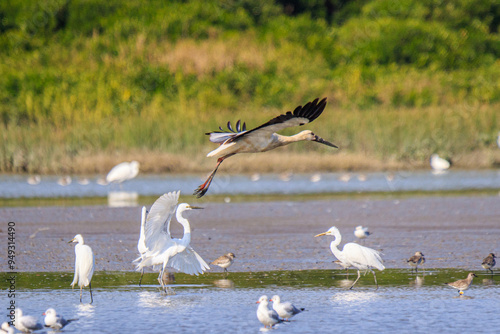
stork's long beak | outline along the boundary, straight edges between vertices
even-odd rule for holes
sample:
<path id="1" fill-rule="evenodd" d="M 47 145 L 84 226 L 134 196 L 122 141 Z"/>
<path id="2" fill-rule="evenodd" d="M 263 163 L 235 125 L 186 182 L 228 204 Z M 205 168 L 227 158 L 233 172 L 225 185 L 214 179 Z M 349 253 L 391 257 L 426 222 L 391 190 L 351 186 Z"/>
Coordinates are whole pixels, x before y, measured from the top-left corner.
<path id="1" fill-rule="evenodd" d="M 69 241 L 68 242 L 68 243 L 72 243 L 75 239 L 74 238 Z"/>
<path id="2" fill-rule="evenodd" d="M 317 141 L 316 142 L 324 144 L 331 147 L 337 148 L 339 147 L 327 141 L 316 135 L 315 136 L 313 140 L 313 141 Z"/>
<path id="3" fill-rule="evenodd" d="M 327 234 L 327 232 L 323 232 L 325 233 L 321 233 L 315 236 L 316 237 L 322 236 Z"/>
<path id="4" fill-rule="evenodd" d="M 188 207 L 188 208 L 193 209 L 205 209 L 203 207 L 189 206 Z"/>

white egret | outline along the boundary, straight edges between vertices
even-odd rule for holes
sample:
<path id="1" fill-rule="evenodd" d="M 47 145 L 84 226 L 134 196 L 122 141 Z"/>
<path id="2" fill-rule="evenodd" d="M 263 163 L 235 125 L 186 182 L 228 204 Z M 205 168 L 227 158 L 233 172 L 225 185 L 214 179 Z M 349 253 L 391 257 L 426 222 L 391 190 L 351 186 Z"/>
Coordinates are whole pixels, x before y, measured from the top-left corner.
<path id="1" fill-rule="evenodd" d="M 139 263 L 143 258 L 146 253 L 147 249 L 145 242 L 145 225 L 147 214 L 147 210 L 145 206 L 142 207 L 141 215 L 141 219 L 140 234 L 139 239 L 137 244 L 137 248 L 139 252 L 140 256 L 132 262 L 135 263 Z M 141 284 L 144 272 L 144 267 L 141 271 L 141 275 L 139 283 L 139 287 Z"/>
<path id="2" fill-rule="evenodd" d="M 338 229 L 334 225 L 326 232 L 316 235 L 315 237 L 326 235 L 333 235 L 335 239 L 330 243 L 330 248 L 335 257 L 339 260 L 356 268 L 358 272 L 358 276 L 350 288 L 351 290 L 360 278 L 360 270 L 367 270 L 373 273 L 375 282 L 378 290 L 378 285 L 375 272 L 370 268 L 375 268 L 381 271 L 385 269 L 379 252 L 370 248 L 362 246 L 356 243 L 349 243 L 345 244 L 341 252 L 337 247 L 341 241 L 341 235 Z"/>
<path id="3" fill-rule="evenodd" d="M 209 268 L 208 264 L 198 255 L 190 245 L 191 237 L 191 230 L 189 222 L 182 215 L 183 212 L 193 209 L 202 209 L 185 203 L 177 205 L 180 191 L 165 194 L 156 200 L 147 216 L 145 228 L 145 242 L 147 250 L 136 268 L 137 272 L 148 266 L 162 265 L 159 278 L 163 277 L 163 273 L 168 265 L 182 272 L 193 275 L 202 273 Z M 176 214 L 176 219 L 184 228 L 184 234 L 182 239 L 172 238 L 170 232 L 170 222 L 174 214 Z M 164 285 L 162 280 L 159 281 L 164 290 Z"/>
<path id="4" fill-rule="evenodd" d="M 66 320 L 63 316 L 59 315 L 53 308 L 48 308 L 42 315 L 46 316 L 45 317 L 44 319 L 45 327 L 49 327 L 56 330 L 59 330 L 63 328 L 68 324 L 73 321 L 78 320 L 76 319 L 70 319 Z"/>
<path id="5" fill-rule="evenodd" d="M 413 271 L 413 267 L 418 274 L 418 266 L 422 264 L 422 266 L 425 262 L 424 254 L 422 252 L 418 251 L 406 261 L 412 267 L 412 271 Z"/>
<path id="6" fill-rule="evenodd" d="M 300 308 L 300 309 L 296 307 L 290 302 L 282 302 L 280 301 L 280 297 L 277 295 L 275 295 L 269 300 L 273 302 L 273 309 L 278 313 L 279 317 L 283 318 L 284 320 L 289 321 L 290 318 L 299 313 L 300 313 L 306 309 L 304 308 Z"/>
<path id="7" fill-rule="evenodd" d="M 227 270 L 232 264 L 234 262 L 235 254 L 231 252 L 221 256 L 212 262 L 211 263 L 211 264 L 216 265 L 222 268 L 224 268 L 224 272 L 228 272 Z"/>
<path id="8" fill-rule="evenodd" d="M 15 328 L 23 332 L 29 333 L 35 330 L 39 330 L 43 328 L 42 324 L 38 322 L 37 318 L 33 316 L 27 315 L 23 315 L 23 313 L 21 309 L 20 308 L 16 308 L 15 315 Z"/>
<path id="9" fill-rule="evenodd" d="M 373 233 L 369 232 L 367 227 L 359 226 L 357 226 L 354 231 L 354 235 L 358 238 L 362 240 L 366 238 Z"/>
<path id="10" fill-rule="evenodd" d="M 77 282 L 80 289 L 80 302 L 82 302 L 82 290 L 84 286 L 89 286 L 91 300 L 90 304 L 93 304 L 93 299 L 91 285 L 91 281 L 93 274 L 95 265 L 95 261 L 94 256 L 92 250 L 89 246 L 84 244 L 84 240 L 81 234 L 77 234 L 73 239 L 67 243 L 75 242 L 79 243 L 75 247 L 75 272 L 73 281 L 71 284 L 72 288 Z"/>
<path id="11" fill-rule="evenodd" d="M 483 261 L 482 263 L 482 267 L 487 270 L 489 270 L 493 275 L 493 270 L 490 268 L 492 268 L 496 265 L 496 261 L 495 259 L 496 257 L 494 253 L 490 253 Z"/>
<path id="12" fill-rule="evenodd" d="M 274 310 L 268 308 L 268 298 L 266 295 L 262 295 L 257 302 L 259 305 L 257 309 L 257 317 L 260 322 L 266 327 L 272 328 L 275 324 L 279 323 L 283 322 L 282 321 L 279 317 L 278 313 Z"/>
<path id="13" fill-rule="evenodd" d="M 129 162 L 123 162 L 113 167 L 109 172 L 106 177 L 106 181 L 109 183 L 115 182 L 116 183 L 121 183 L 128 180 L 135 178 L 139 172 L 139 168 L 140 164 L 136 161 Z"/>
<path id="14" fill-rule="evenodd" d="M 245 122 L 242 126 L 239 120 L 236 124 L 236 132 L 232 127 L 230 122 L 226 123 L 229 131 L 226 131 L 219 127 L 220 131 L 205 133 L 210 136 L 209 141 L 220 144 L 220 147 L 207 154 L 207 157 L 214 157 L 218 159 L 216 166 L 205 182 L 196 189 L 194 193 L 198 197 L 202 197 L 208 190 L 213 178 L 222 162 L 227 158 L 239 153 L 256 153 L 268 151 L 292 143 L 302 141 L 313 141 L 337 148 L 337 146 L 327 141 L 316 135 L 311 130 L 306 130 L 292 136 L 285 136 L 275 133 L 289 127 L 300 126 L 313 121 L 320 116 L 326 105 L 326 97 L 320 101 L 317 99 L 303 106 L 299 106 L 292 112 L 290 111 L 285 114 L 280 115 L 261 125 L 253 129 L 247 131 Z"/>
<path id="15" fill-rule="evenodd" d="M 448 160 L 442 158 L 437 154 L 432 154 L 430 160 L 430 162 L 431 168 L 435 170 L 436 171 L 442 171 L 446 170 L 450 168 L 451 164 Z"/>
<path id="16" fill-rule="evenodd" d="M 351 264 L 345 263 L 339 260 L 336 260 L 333 262 L 340 266 L 346 271 L 347 277 L 349 276 L 348 267 L 349 269 L 350 265 Z"/>
<path id="17" fill-rule="evenodd" d="M 0 333 L 3 334 L 14 334 L 15 332 L 14 328 L 10 326 L 11 325 L 7 322 L 3 322 L 0 329 Z"/>
<path id="18" fill-rule="evenodd" d="M 472 283 L 474 277 L 477 277 L 474 273 L 470 272 L 467 277 L 466 279 L 457 280 L 457 281 L 449 283 L 445 283 L 445 284 L 454 288 L 458 290 L 459 294 L 459 295 L 463 295 L 465 293 L 463 291 L 467 290 L 470 286 Z"/>

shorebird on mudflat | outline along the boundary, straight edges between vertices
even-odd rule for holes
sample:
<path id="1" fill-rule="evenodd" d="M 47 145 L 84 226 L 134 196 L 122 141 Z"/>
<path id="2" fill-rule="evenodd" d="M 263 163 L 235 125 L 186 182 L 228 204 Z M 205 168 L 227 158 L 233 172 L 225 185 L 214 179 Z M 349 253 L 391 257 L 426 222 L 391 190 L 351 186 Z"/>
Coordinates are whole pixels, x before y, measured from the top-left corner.
<path id="1" fill-rule="evenodd" d="M 211 263 L 211 264 L 216 265 L 224 269 L 224 272 L 228 272 L 227 270 L 232 264 L 234 262 L 235 254 L 231 252 L 221 256 L 212 262 Z"/>
<path id="2" fill-rule="evenodd" d="M 467 290 L 470 286 L 474 277 L 477 277 L 474 273 L 470 272 L 467 277 L 468 278 L 464 279 L 449 283 L 444 283 L 458 290 L 459 294 L 459 295 L 463 295 L 465 293 L 463 291 Z"/>
<path id="3" fill-rule="evenodd" d="M 412 272 L 414 268 L 417 273 L 418 273 L 418 265 L 424 264 L 425 262 L 424 254 L 422 252 L 418 251 L 415 254 L 407 260 L 407 262 L 412 268 Z"/>
<path id="4" fill-rule="evenodd" d="M 482 267 L 487 270 L 489 270 L 493 275 L 493 270 L 490 268 L 492 268 L 496 265 L 496 261 L 495 258 L 496 258 L 495 254 L 491 253 L 483 260 L 482 265 Z"/>
<path id="5" fill-rule="evenodd" d="M 205 195 L 221 163 L 227 158 L 239 153 L 255 153 L 264 152 L 299 141 L 313 141 L 324 144 L 328 146 L 338 148 L 337 146 L 321 138 L 309 130 L 305 130 L 293 136 L 286 136 L 275 133 L 289 127 L 300 126 L 313 121 L 322 114 L 327 102 L 325 98 L 320 101 L 317 99 L 303 106 L 299 106 L 292 112 L 290 111 L 285 114 L 280 115 L 261 125 L 251 130 L 246 130 L 246 124 L 239 121 L 236 124 L 236 132 L 232 127 L 230 122 L 227 122 L 228 132 L 219 127 L 220 131 L 209 132 L 205 134 L 210 136 L 209 141 L 220 144 L 219 148 L 207 154 L 207 157 L 216 157 L 218 160 L 215 168 L 203 184 L 198 187 L 194 193 L 199 198 Z"/>

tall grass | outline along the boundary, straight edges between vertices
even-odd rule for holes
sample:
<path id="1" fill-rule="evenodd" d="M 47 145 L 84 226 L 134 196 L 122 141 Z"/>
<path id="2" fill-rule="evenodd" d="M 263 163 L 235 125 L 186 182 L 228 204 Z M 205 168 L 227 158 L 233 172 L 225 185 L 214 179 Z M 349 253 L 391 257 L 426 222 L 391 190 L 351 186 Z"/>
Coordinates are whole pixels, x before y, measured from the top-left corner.
<path id="1" fill-rule="evenodd" d="M 500 97 L 500 38 L 494 24 L 499 21 L 489 2 L 477 8 L 468 0 L 458 3 L 446 1 L 450 10 L 445 13 L 438 10 L 433 0 L 403 2 L 395 7 L 384 1 L 353 2 L 344 10 L 345 18 L 334 15 L 332 20 L 312 18 L 314 13 L 326 13 L 316 8 L 308 13 L 306 4 L 301 14 L 289 17 L 277 3 L 261 1 L 209 2 L 185 1 L 152 1 L 145 5 L 135 2 L 87 0 L 83 1 L 50 0 L 45 2 L 5 2 L 0 5 L 0 120 L 0 171 L 52 173 L 67 172 L 101 172 L 122 159 L 140 156 L 150 171 L 199 171 L 209 164 L 203 157 L 212 147 L 204 133 L 241 118 L 251 127 L 317 97 L 327 96 L 330 101 L 324 114 L 308 127 L 342 147 L 338 157 L 343 163 L 315 164 L 315 169 L 356 168 L 349 161 L 360 162 L 359 156 L 367 156 L 375 168 L 402 166 L 422 166 L 434 151 L 458 158 L 462 166 L 475 167 L 468 159 L 473 156 L 478 167 L 490 167 L 498 163 L 495 138 L 500 127 L 499 113 Z M 331 151 L 313 144 L 299 144 L 282 149 L 285 155 L 311 154 L 315 157 L 331 156 Z M 259 161 L 254 167 L 266 170 L 275 168 Z M 459 19 L 470 9 L 474 19 Z M 297 158 L 292 164 L 301 164 L 304 159 Z M 371 164 L 359 164 L 369 169 Z"/>

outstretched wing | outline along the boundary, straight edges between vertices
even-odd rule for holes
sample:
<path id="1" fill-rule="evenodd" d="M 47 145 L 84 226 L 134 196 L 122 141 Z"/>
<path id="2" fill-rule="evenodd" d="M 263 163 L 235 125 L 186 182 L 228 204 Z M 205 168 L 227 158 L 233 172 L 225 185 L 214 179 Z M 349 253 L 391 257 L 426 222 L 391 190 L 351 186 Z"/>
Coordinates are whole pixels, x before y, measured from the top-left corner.
<path id="1" fill-rule="evenodd" d="M 236 133 L 231 127 L 228 121 L 228 127 L 231 132 L 223 132 L 218 131 L 205 134 L 210 135 L 210 141 L 222 144 L 227 144 L 237 140 L 245 136 L 257 135 L 262 136 L 266 136 L 289 127 L 300 126 L 313 121 L 322 114 L 327 102 L 325 97 L 320 102 L 318 98 L 302 106 L 298 106 L 293 112 L 289 111 L 287 113 L 280 115 L 261 125 L 253 129 L 247 131 L 244 123 L 243 128 L 239 129 L 240 120 L 237 124 Z M 222 128 L 218 128 L 223 131 Z"/>
<path id="2" fill-rule="evenodd" d="M 170 229 L 170 221 L 175 213 L 180 193 L 180 191 L 175 192 L 170 192 L 163 195 L 157 199 L 151 208 L 146 220 L 145 231 L 145 244 L 151 253 L 154 253 L 161 250 L 164 244 L 170 240 L 171 240 Z"/>
<path id="3" fill-rule="evenodd" d="M 176 269 L 184 273 L 192 275 L 195 274 L 195 275 L 202 274 L 206 270 L 210 269 L 208 265 L 201 257 L 198 253 L 196 253 L 192 247 L 188 246 L 184 251 L 177 254 L 170 259 L 167 265 Z"/>

